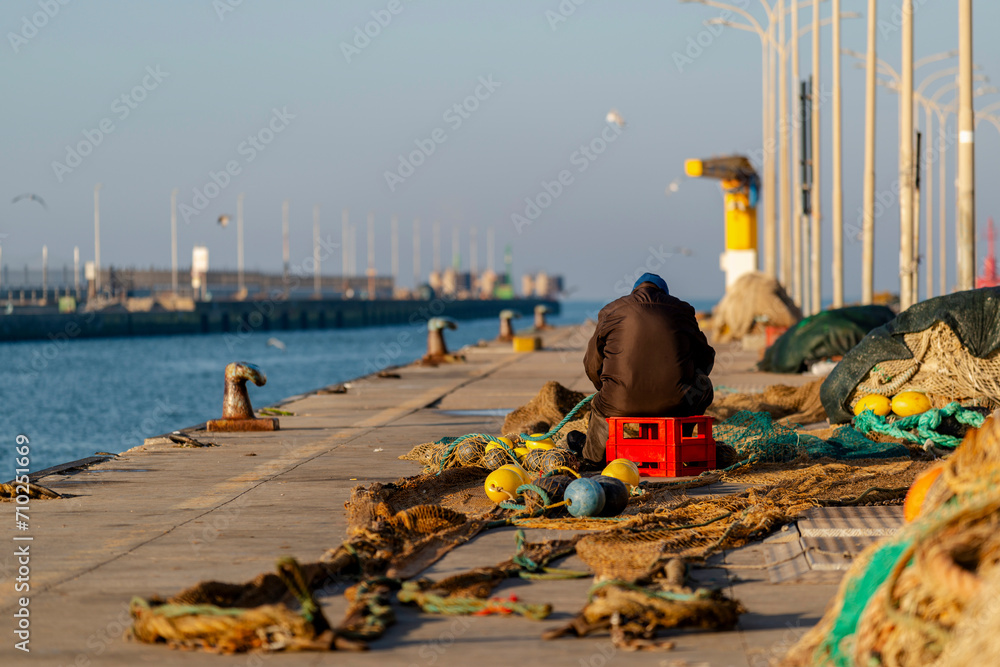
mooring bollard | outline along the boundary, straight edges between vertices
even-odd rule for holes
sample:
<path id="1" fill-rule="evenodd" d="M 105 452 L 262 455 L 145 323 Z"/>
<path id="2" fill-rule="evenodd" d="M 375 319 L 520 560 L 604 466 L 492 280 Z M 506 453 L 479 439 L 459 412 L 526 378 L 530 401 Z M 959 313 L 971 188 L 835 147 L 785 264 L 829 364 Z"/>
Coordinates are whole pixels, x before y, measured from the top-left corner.
<path id="1" fill-rule="evenodd" d="M 549 328 L 546 319 L 546 315 L 549 311 L 549 309 L 546 305 L 540 304 L 535 306 L 534 311 L 534 328 L 537 330 L 541 330 Z"/>
<path id="2" fill-rule="evenodd" d="M 508 342 L 514 338 L 515 332 L 513 327 L 512 320 L 520 317 L 520 314 L 512 310 L 506 309 L 501 311 L 499 315 L 500 321 L 500 330 L 498 340 Z"/>
<path id="3" fill-rule="evenodd" d="M 207 431 L 270 431 L 279 430 L 279 422 L 277 418 L 255 418 L 246 385 L 248 380 L 259 386 L 266 384 L 266 375 L 256 365 L 246 362 L 232 362 L 225 367 L 225 385 L 223 405 L 223 418 L 207 422 Z"/>
<path id="4" fill-rule="evenodd" d="M 427 348 L 427 352 L 422 359 L 423 363 L 438 363 L 450 360 L 443 333 L 443 329 L 458 329 L 457 325 L 454 321 L 444 318 L 435 317 L 429 319 L 427 325 L 428 331 Z"/>

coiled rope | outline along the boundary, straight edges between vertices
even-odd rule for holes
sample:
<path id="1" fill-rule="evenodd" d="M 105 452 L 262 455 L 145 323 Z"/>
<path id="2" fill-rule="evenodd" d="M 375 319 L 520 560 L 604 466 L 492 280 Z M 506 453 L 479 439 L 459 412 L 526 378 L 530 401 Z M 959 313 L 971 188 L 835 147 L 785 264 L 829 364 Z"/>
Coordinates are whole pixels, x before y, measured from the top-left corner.
<path id="1" fill-rule="evenodd" d="M 975 428 L 981 427 L 986 417 L 981 413 L 963 408 L 955 401 L 939 409 L 932 409 L 917 415 L 912 415 L 892 422 L 868 409 L 864 411 L 853 420 L 854 427 L 863 434 L 874 432 L 905 440 L 922 445 L 929 443 L 949 448 L 953 448 L 962 442 L 958 437 L 937 433 L 944 417 L 954 417 L 959 423 Z"/>

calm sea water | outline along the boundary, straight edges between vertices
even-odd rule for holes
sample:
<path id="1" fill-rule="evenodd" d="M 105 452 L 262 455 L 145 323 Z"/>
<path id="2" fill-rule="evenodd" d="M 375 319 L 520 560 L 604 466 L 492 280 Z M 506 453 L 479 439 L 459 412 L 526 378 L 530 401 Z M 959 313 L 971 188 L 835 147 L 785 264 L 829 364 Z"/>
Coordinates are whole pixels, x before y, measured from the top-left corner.
<path id="1" fill-rule="evenodd" d="M 269 377 L 266 386 L 249 390 L 255 406 L 265 406 L 287 397 L 364 375 L 376 368 L 412 362 L 424 353 L 426 329 L 420 325 L 315 331 L 258 332 L 240 339 L 228 334 L 0 343 L 0 444 L 4 456 L 0 464 L 0 480 L 12 477 L 15 436 L 25 434 L 31 441 L 31 470 L 37 470 L 104 451 L 117 453 L 142 443 L 144 438 L 196 424 L 221 415 L 223 369 L 230 361 L 243 360 L 258 364 Z M 450 349 L 496 337 L 497 321 L 493 319 L 460 322 L 458 330 L 445 333 Z M 549 319 L 554 324 L 576 324 L 596 315 L 601 303 L 565 302 L 560 316 Z M 286 345 L 285 351 L 265 344 L 274 335 Z M 710 308 L 712 303 L 691 302 L 698 309 Z M 408 343 L 397 347 L 403 333 L 409 334 Z"/>

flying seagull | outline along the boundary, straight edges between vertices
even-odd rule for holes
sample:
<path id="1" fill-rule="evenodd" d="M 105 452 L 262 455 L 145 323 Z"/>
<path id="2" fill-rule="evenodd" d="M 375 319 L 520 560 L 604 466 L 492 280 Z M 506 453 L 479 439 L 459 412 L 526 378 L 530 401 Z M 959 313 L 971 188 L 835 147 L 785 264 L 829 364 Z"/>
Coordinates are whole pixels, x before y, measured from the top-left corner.
<path id="1" fill-rule="evenodd" d="M 44 200 L 39 196 L 35 194 L 31 193 L 25 193 L 15 197 L 11 202 L 12 204 L 16 203 L 21 200 L 26 199 L 35 201 L 39 203 L 43 208 L 47 210 L 47 206 Z"/>
<path id="2" fill-rule="evenodd" d="M 623 128 L 626 124 L 624 119 L 618 110 L 613 108 L 607 114 L 605 119 L 607 123 L 612 123 L 616 124 L 619 128 Z"/>

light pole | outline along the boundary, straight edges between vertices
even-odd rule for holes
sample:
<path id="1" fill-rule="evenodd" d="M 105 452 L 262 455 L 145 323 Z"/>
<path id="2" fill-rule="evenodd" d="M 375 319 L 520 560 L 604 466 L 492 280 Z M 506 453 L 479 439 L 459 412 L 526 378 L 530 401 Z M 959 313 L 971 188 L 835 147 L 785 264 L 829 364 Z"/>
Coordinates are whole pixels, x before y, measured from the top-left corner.
<path id="1" fill-rule="evenodd" d="M 913 173 L 913 98 L 914 91 L 913 76 L 913 0 L 902 0 L 902 60 L 900 107 L 900 136 L 899 164 L 900 251 L 899 269 L 900 285 L 900 309 L 905 310 L 914 304 L 912 279 L 913 247 L 913 206 L 914 202 Z"/>
<path id="2" fill-rule="evenodd" d="M 875 198 L 875 135 L 876 113 L 876 57 L 877 0 L 869 0 L 868 7 L 866 70 L 865 139 L 863 197 L 862 304 L 869 305 L 873 303 L 874 297 L 874 220 Z"/>
<path id="3" fill-rule="evenodd" d="M 869 0 L 868 44 L 866 55 L 846 48 L 842 52 L 866 63 L 856 65 L 866 70 L 866 100 L 865 153 L 862 238 L 863 246 L 862 277 L 862 303 L 867 305 L 873 302 L 874 262 L 875 182 L 875 113 L 877 72 L 889 75 L 898 90 L 901 76 L 884 60 L 877 58 L 875 37 L 876 31 L 876 0 Z M 914 72 L 926 65 L 956 56 L 959 52 L 952 50 L 923 57 L 914 63 Z M 932 184 L 930 167 L 933 151 L 928 150 L 928 215 L 932 214 L 930 190 Z M 933 79 L 929 76 L 921 83 L 916 95 L 919 100 L 923 90 Z M 927 242 L 929 256 L 932 237 L 928 228 Z M 928 119 L 928 142 L 931 141 L 930 121 Z M 928 271 L 933 266 L 929 258 Z M 933 290 L 928 289 L 928 297 Z"/>
<path id="4" fill-rule="evenodd" d="M 369 300 L 375 300 L 375 278 L 376 274 L 375 265 L 375 250 L 374 213 L 369 211 L 367 218 L 367 251 L 368 267 L 366 272 L 368 277 L 368 296 Z"/>
<path id="5" fill-rule="evenodd" d="M 284 293 L 287 298 L 290 286 L 289 275 L 290 252 L 289 233 L 289 211 L 290 201 L 286 199 L 282 205 L 282 238 L 283 260 L 283 271 Z"/>
<path id="6" fill-rule="evenodd" d="M 171 192 L 171 275 L 172 294 L 176 297 L 178 290 L 178 267 L 177 244 L 177 209 L 176 205 L 179 188 L 174 188 Z"/>
<path id="7" fill-rule="evenodd" d="M 810 309 L 810 315 L 822 311 L 821 254 L 821 174 L 820 95 L 820 25 L 819 8 L 820 0 L 814 0 L 812 22 L 812 74 L 810 82 L 811 86 L 811 140 L 812 144 L 811 169 L 812 186 L 810 190 L 811 197 L 810 232 L 811 239 L 810 264 L 811 268 L 810 285 L 812 291 Z"/>
<path id="8" fill-rule="evenodd" d="M 391 271 L 394 287 L 399 277 L 399 228 L 397 215 L 392 215 L 390 221 L 390 232 L 391 238 L 390 259 Z"/>
<path id="9" fill-rule="evenodd" d="M 102 186 L 102 183 L 97 183 L 94 188 L 94 222 L 95 244 L 95 272 L 94 276 L 95 282 L 95 296 L 100 293 L 101 285 L 100 258 L 100 223 L 99 200 L 99 192 Z"/>
<path id="10" fill-rule="evenodd" d="M 958 291 L 974 289 L 975 281 L 975 189 L 973 82 L 973 55 L 972 0 L 959 0 L 959 89 L 958 125 L 959 137 L 957 174 L 958 188 L 957 196 L 956 243 L 956 281 Z"/>
<path id="11" fill-rule="evenodd" d="M 313 278 L 314 286 L 314 298 L 320 299 L 322 295 L 321 282 L 321 267 L 320 238 L 320 207 L 316 203 L 313 210 L 313 252 L 314 274 Z"/>
<path id="12" fill-rule="evenodd" d="M 844 303 L 843 248 L 843 204 L 842 181 L 842 113 L 840 92 L 841 88 L 841 75 L 840 0 L 833 0 L 832 13 L 834 18 L 832 32 L 833 85 L 832 134 L 833 149 L 832 164 L 832 229 L 833 253 L 832 260 L 833 286 L 833 308 L 842 308 Z"/>
<path id="13" fill-rule="evenodd" d="M 939 271 L 939 294 L 947 293 L 946 276 L 946 235 L 947 235 L 945 178 L 946 174 L 946 159 L 948 143 L 944 134 L 948 115 L 955 112 L 957 108 L 957 101 L 944 106 L 938 102 L 944 94 L 954 91 L 960 83 L 956 80 L 941 87 L 931 97 L 926 97 L 919 92 L 915 93 L 915 99 L 924 109 L 926 114 L 933 109 L 937 118 L 939 127 L 937 149 L 940 154 L 936 158 L 939 164 L 939 229 L 938 254 L 940 266 Z M 894 79 L 890 82 L 880 81 L 878 83 L 899 93 L 899 77 L 892 68 L 885 64 L 886 72 Z M 1000 92 L 995 86 L 981 86 L 973 91 L 973 97 Z M 927 252 L 928 257 L 933 252 L 930 229 L 928 227 Z M 988 77 L 981 74 L 974 74 L 973 81 L 988 81 Z M 927 87 L 923 83 L 930 83 L 925 80 L 917 90 Z M 979 69 L 979 65 L 974 65 L 972 69 Z M 946 73 L 954 73 L 954 69 L 950 69 Z M 991 104 L 985 111 L 996 106 Z M 930 132 L 930 123 L 928 118 L 928 132 Z M 932 266 L 928 260 L 928 269 Z M 942 78 L 934 75 L 933 79 Z M 914 253 L 919 251 L 915 248 Z"/>
<path id="14" fill-rule="evenodd" d="M 762 0 L 768 17 L 768 30 L 764 31 L 759 23 L 739 7 L 711 0 L 681 0 L 681 2 L 694 2 L 736 13 L 747 19 L 748 23 L 734 22 L 718 17 L 704 21 L 708 25 L 721 25 L 757 34 L 761 41 L 762 61 L 766 63 L 762 83 L 762 107 L 765 120 L 763 129 L 765 194 L 765 217 L 765 264 L 769 242 L 774 258 L 774 221 L 773 162 L 771 153 L 775 150 L 773 133 L 774 111 L 774 90 L 772 53 L 776 56 L 780 74 L 779 83 L 779 119 L 777 149 L 779 163 L 781 190 L 780 220 L 781 280 L 786 289 L 791 288 L 794 300 L 800 304 L 799 256 L 798 223 L 792 221 L 788 203 L 792 181 L 789 175 L 789 164 L 797 165 L 798 146 L 795 141 L 788 141 L 788 132 L 794 130 L 788 119 L 787 79 L 786 74 L 790 48 L 791 52 L 792 79 L 797 84 L 799 77 L 798 39 L 811 30 L 811 25 L 799 30 L 797 13 L 801 8 L 812 5 L 812 0 L 791 1 L 787 7 L 784 0 L 777 0 L 771 8 Z M 791 36 L 785 41 L 784 14 L 791 14 Z M 854 18 L 860 15 L 854 12 L 841 12 L 841 18 Z M 770 210 L 772 233 L 768 235 L 766 225 Z M 777 35 L 771 30 L 776 13 L 778 26 Z M 833 23 L 833 17 L 821 20 L 821 26 Z M 794 221 L 798 221 L 801 216 L 796 204 Z M 772 182 L 770 191 L 767 183 Z"/>
<path id="15" fill-rule="evenodd" d="M 342 266 L 341 273 L 342 293 L 346 294 L 349 284 L 348 277 L 349 259 L 348 254 L 349 238 L 349 210 L 345 207 L 342 211 L 342 227 L 341 231 L 342 237 Z"/>
<path id="16" fill-rule="evenodd" d="M 238 287 L 238 294 L 240 299 L 244 298 L 245 292 L 244 269 L 244 201 L 245 193 L 239 193 L 237 200 L 237 242 L 238 250 L 237 255 Z"/>
<path id="17" fill-rule="evenodd" d="M 413 287 L 415 292 L 419 288 L 421 279 L 421 262 L 420 227 L 420 218 L 415 218 L 413 222 L 412 240 L 413 252 L 413 269 L 414 283 Z"/>

